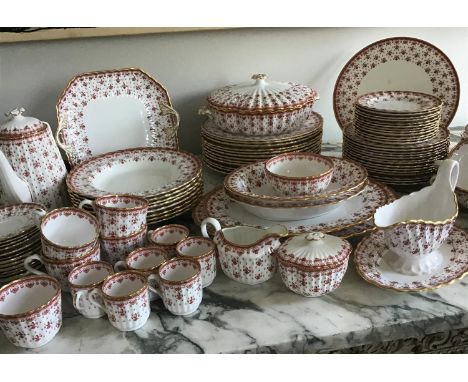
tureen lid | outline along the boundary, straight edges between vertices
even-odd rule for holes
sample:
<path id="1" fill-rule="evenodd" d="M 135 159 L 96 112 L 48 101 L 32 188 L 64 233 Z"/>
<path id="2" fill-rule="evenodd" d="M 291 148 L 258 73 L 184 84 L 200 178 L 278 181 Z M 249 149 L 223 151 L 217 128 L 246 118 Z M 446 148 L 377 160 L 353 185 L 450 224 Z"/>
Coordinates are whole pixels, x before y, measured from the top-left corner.
<path id="1" fill-rule="evenodd" d="M 350 243 L 344 239 L 319 232 L 313 232 L 293 237 L 284 242 L 277 252 L 277 256 L 281 260 L 292 264 L 310 268 L 335 267 L 346 261 L 352 251 L 352 247 Z"/>
<path id="2" fill-rule="evenodd" d="M 226 86 L 212 92 L 208 98 L 209 104 L 216 109 L 227 112 L 239 112 L 249 114 L 268 112 L 284 112 L 302 108 L 308 103 L 317 100 L 317 92 L 307 86 L 291 82 L 283 83 L 284 82 L 267 81 L 267 76 L 264 74 L 254 74 L 251 78 L 255 81 Z"/>
<path id="3" fill-rule="evenodd" d="M 21 135 L 30 133 L 35 131 L 40 128 L 44 127 L 44 123 L 38 119 L 33 117 L 25 116 L 22 113 L 26 110 L 23 108 L 17 108 L 5 114 L 5 116 L 10 117 L 0 125 L 0 135 Z"/>

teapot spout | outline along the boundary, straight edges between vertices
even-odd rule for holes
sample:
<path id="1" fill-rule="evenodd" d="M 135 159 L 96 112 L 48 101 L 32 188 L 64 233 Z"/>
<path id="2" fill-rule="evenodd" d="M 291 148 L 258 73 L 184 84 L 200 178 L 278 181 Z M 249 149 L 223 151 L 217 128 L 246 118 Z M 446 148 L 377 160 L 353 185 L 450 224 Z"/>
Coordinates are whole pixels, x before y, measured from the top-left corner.
<path id="1" fill-rule="evenodd" d="M 22 179 L 16 174 L 8 160 L 0 149 L 0 168 L 1 198 L 3 203 L 11 204 L 32 202 L 32 194 L 28 183 Z"/>

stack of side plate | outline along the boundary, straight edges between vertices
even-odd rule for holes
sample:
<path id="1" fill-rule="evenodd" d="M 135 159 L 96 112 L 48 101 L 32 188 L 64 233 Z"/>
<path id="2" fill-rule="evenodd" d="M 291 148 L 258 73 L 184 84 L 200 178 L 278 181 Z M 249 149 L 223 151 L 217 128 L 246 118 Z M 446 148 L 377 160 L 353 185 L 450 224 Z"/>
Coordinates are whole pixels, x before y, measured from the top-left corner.
<path id="1" fill-rule="evenodd" d="M 288 152 L 309 152 L 320 153 L 323 127 L 323 120 L 319 113 L 312 112 L 311 117 L 299 128 L 293 132 L 279 135 L 263 136 L 250 136 L 234 134 L 223 131 L 215 126 L 212 122 L 206 121 L 202 127 L 202 147 L 203 161 L 209 168 L 222 173 L 228 173 L 240 166 L 261 160 L 265 160 L 277 155 Z"/>
<path id="2" fill-rule="evenodd" d="M 402 186 L 425 185 L 436 171 L 434 162 L 447 156 L 449 144 L 449 132 L 439 126 L 442 108 L 442 103 L 438 98 L 428 94 L 405 91 L 383 91 L 360 96 L 356 102 L 353 124 L 343 129 L 343 157 L 355 160 L 367 168 L 369 176 L 388 184 Z"/>
<path id="3" fill-rule="evenodd" d="M 0 208 L 0 284 L 5 284 L 15 279 L 26 275 L 27 272 L 23 265 L 24 259 L 33 254 L 39 253 L 41 249 L 40 234 L 38 226 L 39 218 L 36 212 L 45 212 L 44 207 L 38 204 L 32 203 L 23 203 Z M 42 267 L 39 262 L 35 261 L 31 265 L 36 268 Z"/>
<path id="4" fill-rule="evenodd" d="M 132 194 L 144 196 L 149 201 L 149 208 L 147 218 L 148 225 L 171 219 L 192 209 L 198 202 L 203 192 L 202 165 L 200 160 L 192 154 L 175 150 L 158 148 L 137 148 L 118 151 L 101 155 L 86 161 L 74 168 L 67 177 L 67 186 L 71 202 L 76 207 L 85 199 L 93 200 L 99 196 L 114 194 Z M 91 212 L 90 207 L 85 207 Z"/>

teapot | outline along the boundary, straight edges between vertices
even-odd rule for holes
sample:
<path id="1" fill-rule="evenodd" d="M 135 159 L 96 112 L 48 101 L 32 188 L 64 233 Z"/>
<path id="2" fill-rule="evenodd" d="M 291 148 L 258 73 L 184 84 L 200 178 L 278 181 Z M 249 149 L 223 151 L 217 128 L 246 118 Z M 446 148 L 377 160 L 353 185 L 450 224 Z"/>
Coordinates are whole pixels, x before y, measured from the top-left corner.
<path id="1" fill-rule="evenodd" d="M 66 167 L 52 134 L 49 124 L 32 117 L 23 116 L 24 108 L 17 108 L 6 114 L 8 120 L 0 125 L 0 204 L 8 204 L 34 202 L 42 204 L 49 208 L 56 208 L 65 204 L 66 198 L 64 181 L 67 174 Z"/>
<path id="2" fill-rule="evenodd" d="M 280 239 L 288 235 L 288 229 L 282 225 L 275 225 L 266 229 L 259 228 L 248 226 L 238 226 L 222 229 L 221 224 L 214 218 L 208 217 L 201 222 L 201 230 L 204 237 L 209 237 L 207 230 L 207 224 L 213 225 L 216 231 L 214 235 L 213 240 L 217 247 L 220 265 L 224 273 L 230 278 L 238 282 L 251 285 L 258 284 L 272 278 L 277 269 L 277 260 L 275 254 L 276 250 L 280 247 L 281 243 Z"/>

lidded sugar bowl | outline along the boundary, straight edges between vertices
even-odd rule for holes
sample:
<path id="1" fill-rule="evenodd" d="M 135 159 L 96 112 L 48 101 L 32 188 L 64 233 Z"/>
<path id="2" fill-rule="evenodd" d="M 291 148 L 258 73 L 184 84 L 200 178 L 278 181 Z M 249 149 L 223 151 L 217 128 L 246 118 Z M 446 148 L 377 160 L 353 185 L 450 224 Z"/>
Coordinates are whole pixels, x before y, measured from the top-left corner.
<path id="1" fill-rule="evenodd" d="M 347 269 L 349 257 L 352 251 L 352 246 L 347 240 L 337 237 L 319 232 L 313 232 L 292 237 L 285 241 L 276 252 L 280 275 L 284 283 L 289 289 L 298 294 L 308 297 L 317 297 L 333 291 L 339 286 Z"/>
<path id="2" fill-rule="evenodd" d="M 42 204 L 49 208 L 54 208 L 62 206 L 65 200 L 65 191 L 64 180 L 67 174 L 65 165 L 55 141 L 49 124 L 38 119 L 23 115 L 24 109 L 18 108 L 7 113 L 8 120 L 0 124 L 0 202 L 5 204 L 29 202 L 34 202 Z"/>
<path id="3" fill-rule="evenodd" d="M 265 74 L 253 74 L 253 82 L 246 82 L 233 85 L 229 85 L 213 91 L 207 98 L 208 106 L 203 107 L 199 110 L 199 114 L 208 116 L 219 129 L 233 133 L 257 136 L 277 134 L 293 131 L 310 117 L 313 104 L 318 98 L 317 92 L 309 87 L 298 83 L 270 81 Z"/>

